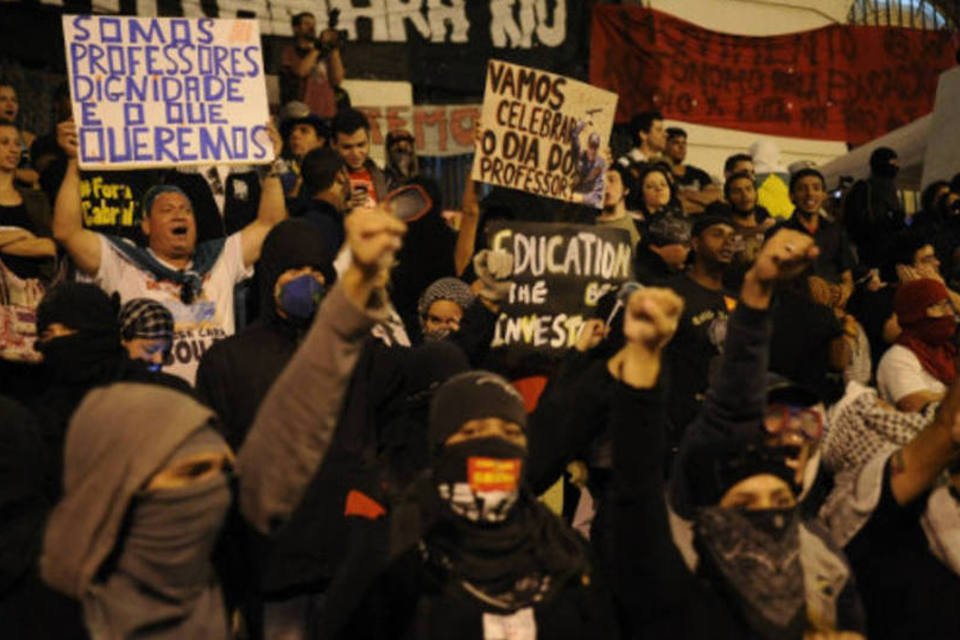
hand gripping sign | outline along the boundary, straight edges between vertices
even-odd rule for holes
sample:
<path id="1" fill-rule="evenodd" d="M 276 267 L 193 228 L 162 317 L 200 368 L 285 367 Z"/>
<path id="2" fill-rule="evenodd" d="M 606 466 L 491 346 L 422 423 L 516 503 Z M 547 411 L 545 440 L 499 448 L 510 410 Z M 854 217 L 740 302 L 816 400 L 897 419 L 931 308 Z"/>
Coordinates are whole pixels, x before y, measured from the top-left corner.
<path id="1" fill-rule="evenodd" d="M 62 17 L 74 121 L 78 127 L 80 168 L 87 169 L 143 168 L 182 165 L 266 163 L 274 158 L 266 127 L 269 116 L 258 24 L 255 20 L 167 18 L 72 15 Z"/>

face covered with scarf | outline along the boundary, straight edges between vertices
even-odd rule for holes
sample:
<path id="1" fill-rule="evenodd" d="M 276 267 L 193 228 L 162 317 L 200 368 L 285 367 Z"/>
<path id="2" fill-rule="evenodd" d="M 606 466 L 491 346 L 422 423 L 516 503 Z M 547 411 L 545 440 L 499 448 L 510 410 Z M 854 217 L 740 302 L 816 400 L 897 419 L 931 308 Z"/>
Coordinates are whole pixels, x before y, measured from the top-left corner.
<path id="1" fill-rule="evenodd" d="M 425 562 L 447 577 L 453 586 L 486 611 L 511 612 L 549 599 L 571 580 L 587 575 L 591 567 L 576 535 L 523 488 L 522 479 L 527 456 L 526 415 L 523 399 L 502 377 L 486 371 L 472 371 L 455 375 L 437 389 L 431 403 L 429 418 L 429 442 L 432 458 L 432 481 L 439 504 L 440 518 L 421 539 L 420 548 Z"/>
<path id="2" fill-rule="evenodd" d="M 955 362 L 956 350 L 953 340 L 956 330 L 956 319 L 949 301 L 947 289 L 943 283 L 932 279 L 920 279 L 900 284 L 894 299 L 894 307 L 899 323 L 903 330 L 896 343 L 905 346 L 915 354 L 925 370 L 945 384 L 951 384 L 957 375 Z"/>
<path id="3" fill-rule="evenodd" d="M 211 555 L 232 497 L 224 469 L 232 454 L 214 428 L 215 415 L 185 394 L 157 385 L 120 383 L 91 390 L 73 416 L 65 445 L 64 496 L 50 515 L 45 535 L 41 569 L 46 583 L 83 602 L 86 622 L 94 637 L 140 638 L 159 628 L 167 629 L 171 637 L 228 638 L 228 626 Z M 141 424 L 145 416 L 150 420 L 150 430 Z"/>
<path id="4" fill-rule="evenodd" d="M 52 380 L 69 383 L 80 383 L 108 379 L 126 358 L 121 342 L 117 305 L 97 285 L 68 282 L 59 285 L 47 292 L 37 309 L 37 340 L 35 348 L 43 355 L 44 365 Z"/>
<path id="5" fill-rule="evenodd" d="M 787 465 L 789 453 L 782 448 L 771 447 L 759 441 L 748 443 L 721 443 L 704 452 L 702 475 L 708 488 L 721 496 L 717 503 L 700 509 L 695 518 L 694 541 L 700 560 L 699 572 L 711 582 L 756 634 L 763 638 L 800 637 L 805 625 L 805 594 L 800 557 L 795 475 Z"/>
<path id="6" fill-rule="evenodd" d="M 434 458 L 433 468 L 437 491 L 452 513 L 471 522 L 496 523 L 504 521 L 518 500 L 522 473 L 527 455 L 526 416 L 522 398 L 502 377 L 487 372 L 467 372 L 453 377 L 438 389 L 431 405 L 429 432 Z"/>

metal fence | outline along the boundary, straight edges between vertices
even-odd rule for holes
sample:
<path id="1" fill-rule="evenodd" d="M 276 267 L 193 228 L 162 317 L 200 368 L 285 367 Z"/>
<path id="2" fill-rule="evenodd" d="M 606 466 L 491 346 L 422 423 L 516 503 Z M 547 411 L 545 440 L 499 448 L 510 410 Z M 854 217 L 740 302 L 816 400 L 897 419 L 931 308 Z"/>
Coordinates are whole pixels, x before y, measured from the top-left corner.
<path id="1" fill-rule="evenodd" d="M 957 30 L 960 19 L 960 1 L 956 0 L 855 0 L 850 8 L 849 23 L 857 25 L 882 26 L 898 26 L 929 30 Z"/>

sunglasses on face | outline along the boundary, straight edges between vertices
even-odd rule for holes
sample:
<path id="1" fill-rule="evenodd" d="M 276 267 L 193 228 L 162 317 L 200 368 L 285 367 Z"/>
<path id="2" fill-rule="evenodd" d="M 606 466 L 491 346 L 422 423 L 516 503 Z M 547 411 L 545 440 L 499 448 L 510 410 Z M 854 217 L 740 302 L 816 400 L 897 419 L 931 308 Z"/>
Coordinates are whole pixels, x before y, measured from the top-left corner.
<path id="1" fill-rule="evenodd" d="M 820 412 L 810 408 L 781 405 L 774 405 L 767 408 L 764 418 L 764 427 L 767 432 L 772 434 L 799 433 L 811 440 L 817 440 L 822 436 L 823 428 L 823 419 Z"/>

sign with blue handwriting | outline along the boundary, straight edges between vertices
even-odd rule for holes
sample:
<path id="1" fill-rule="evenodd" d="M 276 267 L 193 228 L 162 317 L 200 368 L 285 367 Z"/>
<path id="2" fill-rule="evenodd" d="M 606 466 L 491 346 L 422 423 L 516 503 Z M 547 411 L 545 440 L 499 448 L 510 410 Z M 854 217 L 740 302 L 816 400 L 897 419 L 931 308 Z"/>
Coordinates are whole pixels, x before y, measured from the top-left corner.
<path id="1" fill-rule="evenodd" d="M 176 18 L 64 15 L 63 25 L 74 121 L 78 129 L 80 167 L 84 169 L 107 169 L 164 167 L 182 165 L 267 163 L 274 157 L 266 126 L 269 117 L 258 21 L 242 19 Z"/>

